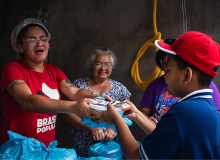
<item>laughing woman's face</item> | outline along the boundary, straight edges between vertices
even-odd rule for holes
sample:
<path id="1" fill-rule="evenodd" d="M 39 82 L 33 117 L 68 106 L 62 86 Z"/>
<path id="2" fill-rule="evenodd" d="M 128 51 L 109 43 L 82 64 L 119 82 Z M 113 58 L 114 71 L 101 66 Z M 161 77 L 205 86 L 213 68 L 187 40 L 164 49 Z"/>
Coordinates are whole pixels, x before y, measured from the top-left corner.
<path id="1" fill-rule="evenodd" d="M 38 26 L 34 26 L 29 28 L 25 36 L 25 37 L 22 38 L 23 44 L 21 45 L 19 45 L 19 50 L 20 48 L 21 52 L 24 52 L 26 62 L 27 61 L 33 63 L 40 64 L 38 63 L 43 63 L 46 58 L 47 58 L 49 47 L 49 41 L 47 36 L 45 32 L 42 28 Z M 36 42 L 37 39 L 37 43 L 34 44 L 34 40 Z"/>

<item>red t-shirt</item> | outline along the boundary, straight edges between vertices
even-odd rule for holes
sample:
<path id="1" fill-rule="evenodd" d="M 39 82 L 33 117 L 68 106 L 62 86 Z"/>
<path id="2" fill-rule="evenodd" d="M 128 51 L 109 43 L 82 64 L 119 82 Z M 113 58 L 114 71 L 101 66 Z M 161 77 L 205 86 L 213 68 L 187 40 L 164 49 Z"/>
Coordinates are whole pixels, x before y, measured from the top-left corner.
<path id="1" fill-rule="evenodd" d="M 7 131 L 10 130 L 23 136 L 30 138 L 34 138 L 45 144 L 47 146 L 53 141 L 55 140 L 55 126 L 57 114 L 45 114 L 30 112 L 23 110 L 14 100 L 8 93 L 5 89 L 9 82 L 18 79 L 24 80 L 29 87 L 33 94 L 38 94 L 49 98 L 54 99 L 60 100 L 61 98 L 59 88 L 59 83 L 63 80 L 67 78 L 65 75 L 57 66 L 49 64 L 44 63 L 44 72 L 40 73 L 35 71 L 31 69 L 26 65 L 22 59 L 20 59 L 14 62 L 11 62 L 5 65 L 2 71 L 1 80 L 1 89 L 3 98 L 2 101 L 2 109 L 3 119 L 1 124 L 0 139 L 0 144 L 2 144 L 9 139 Z"/>

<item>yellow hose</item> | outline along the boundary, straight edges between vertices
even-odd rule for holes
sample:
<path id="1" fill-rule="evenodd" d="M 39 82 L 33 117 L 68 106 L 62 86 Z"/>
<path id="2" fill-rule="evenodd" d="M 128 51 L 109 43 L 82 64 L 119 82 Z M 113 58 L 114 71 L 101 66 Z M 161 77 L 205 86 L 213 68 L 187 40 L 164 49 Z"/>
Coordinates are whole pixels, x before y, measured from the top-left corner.
<path id="1" fill-rule="evenodd" d="M 153 24 L 155 35 L 153 38 L 145 42 L 139 49 L 134 62 L 131 69 L 131 75 L 133 79 L 137 85 L 140 89 L 145 90 L 150 83 L 155 79 L 158 77 L 162 76 L 164 73 L 156 64 L 156 66 L 150 76 L 146 81 L 142 82 L 139 75 L 139 66 L 138 62 L 141 57 L 150 46 L 156 48 L 156 52 L 158 50 L 154 44 L 155 39 L 156 40 L 159 40 L 164 41 L 161 38 L 161 33 L 157 31 L 156 20 L 156 12 L 157 0 L 154 0 L 153 20 Z"/>

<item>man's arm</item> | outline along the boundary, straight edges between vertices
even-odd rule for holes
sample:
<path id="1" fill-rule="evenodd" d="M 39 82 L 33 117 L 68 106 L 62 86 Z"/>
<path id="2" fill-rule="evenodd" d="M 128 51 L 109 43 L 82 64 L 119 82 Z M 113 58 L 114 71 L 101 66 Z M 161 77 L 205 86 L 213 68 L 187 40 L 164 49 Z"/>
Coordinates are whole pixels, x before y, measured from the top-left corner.
<path id="1" fill-rule="evenodd" d="M 139 144 L 138 143 L 133 136 L 129 129 L 124 120 L 120 115 L 116 109 L 110 104 L 108 104 L 108 107 L 106 112 L 102 112 L 101 117 L 99 117 L 100 115 L 90 117 L 96 122 L 98 122 L 105 121 L 106 123 L 115 125 L 119 138 L 122 149 L 127 159 L 141 159 L 141 156 L 138 149 L 139 148 Z M 131 102 L 126 100 L 122 102 L 127 103 L 131 106 L 130 114 L 136 114 L 132 116 L 134 121 L 148 134 L 155 128 L 155 124 L 152 122 L 135 107 Z M 152 127 L 153 129 L 149 129 Z"/>
<path id="2" fill-rule="evenodd" d="M 126 111 L 125 113 L 126 117 L 134 121 L 146 134 L 150 134 L 156 127 L 156 123 L 149 118 L 148 116 L 144 115 L 141 111 L 136 108 L 132 102 L 128 101 L 124 101 L 124 102 L 129 104 L 130 105 L 132 109 L 130 111 Z"/>
<path id="3" fill-rule="evenodd" d="M 115 123 L 116 128 L 119 138 L 122 149 L 124 154 L 127 159 L 141 159 L 141 157 L 138 150 L 139 145 L 135 138 L 134 138 L 132 134 L 122 117 L 121 117 L 118 112 L 117 115 L 115 118 L 114 125 Z"/>
<path id="4" fill-rule="evenodd" d="M 106 123 L 115 125 L 119 138 L 122 149 L 127 159 L 141 159 L 141 157 L 138 150 L 139 145 L 138 143 L 133 136 L 124 120 L 120 115 L 116 109 L 110 104 L 108 104 L 108 109 L 106 112 L 102 112 L 102 118 L 97 121 L 103 121 L 103 119 Z"/>

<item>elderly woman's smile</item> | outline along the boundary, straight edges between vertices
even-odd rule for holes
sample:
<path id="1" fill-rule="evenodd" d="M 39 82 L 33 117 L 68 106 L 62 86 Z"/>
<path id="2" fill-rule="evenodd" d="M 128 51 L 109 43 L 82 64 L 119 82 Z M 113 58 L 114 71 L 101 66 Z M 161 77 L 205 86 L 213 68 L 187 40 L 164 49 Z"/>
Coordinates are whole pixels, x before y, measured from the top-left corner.
<path id="1" fill-rule="evenodd" d="M 94 62 L 92 68 L 93 75 L 93 79 L 97 79 L 101 78 L 108 79 L 110 76 L 112 72 L 112 62 L 110 56 L 106 54 L 99 54 L 95 57 Z"/>

